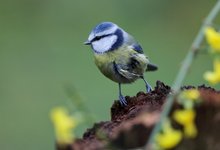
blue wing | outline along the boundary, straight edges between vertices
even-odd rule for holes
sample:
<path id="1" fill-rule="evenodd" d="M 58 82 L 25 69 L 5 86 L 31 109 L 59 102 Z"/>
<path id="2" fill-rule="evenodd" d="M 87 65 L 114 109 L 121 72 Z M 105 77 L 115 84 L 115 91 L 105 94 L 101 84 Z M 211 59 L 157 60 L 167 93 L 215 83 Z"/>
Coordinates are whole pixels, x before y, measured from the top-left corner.
<path id="1" fill-rule="evenodd" d="M 125 37 L 124 41 L 127 45 L 131 46 L 132 49 L 139 53 L 143 54 L 144 53 L 142 48 L 138 43 L 132 36 L 125 32 L 124 33 L 124 39 Z"/>
<path id="2" fill-rule="evenodd" d="M 144 53 L 142 47 L 137 43 L 131 45 L 133 50 L 134 50 L 139 53 L 143 54 Z"/>

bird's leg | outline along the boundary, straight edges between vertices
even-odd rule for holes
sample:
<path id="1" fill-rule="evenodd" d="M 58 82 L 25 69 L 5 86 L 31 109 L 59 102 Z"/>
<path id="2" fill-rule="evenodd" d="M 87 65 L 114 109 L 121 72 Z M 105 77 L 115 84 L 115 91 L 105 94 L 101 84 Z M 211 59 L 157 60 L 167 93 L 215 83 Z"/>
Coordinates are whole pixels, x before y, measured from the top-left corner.
<path id="1" fill-rule="evenodd" d="M 148 93 L 152 91 L 152 87 L 151 87 L 149 83 L 148 85 L 148 82 L 143 78 L 145 77 L 141 76 L 141 80 L 142 78 L 145 83 L 146 87 L 146 92 Z"/>
<path id="2" fill-rule="evenodd" d="M 121 83 L 119 83 L 119 101 L 121 105 L 122 106 L 126 106 L 127 104 L 127 102 L 125 98 L 122 94 L 121 89 Z"/>

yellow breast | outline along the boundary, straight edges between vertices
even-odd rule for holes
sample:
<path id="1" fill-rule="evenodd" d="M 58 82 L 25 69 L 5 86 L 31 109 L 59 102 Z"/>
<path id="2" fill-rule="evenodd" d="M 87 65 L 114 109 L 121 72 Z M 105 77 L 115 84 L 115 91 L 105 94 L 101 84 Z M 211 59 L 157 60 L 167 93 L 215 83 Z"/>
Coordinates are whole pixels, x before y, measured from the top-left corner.
<path id="1" fill-rule="evenodd" d="M 102 54 L 95 54 L 95 63 L 101 72 L 108 78 L 116 82 L 118 82 L 118 79 L 116 79 L 115 74 L 114 62 L 118 59 L 120 59 L 121 55 L 125 55 L 120 51 L 116 50 L 115 51 L 109 52 Z"/>
<path id="2" fill-rule="evenodd" d="M 130 63 L 130 59 L 133 54 L 137 54 L 139 55 L 137 52 L 131 49 L 120 48 L 120 49 L 112 51 L 107 52 L 102 54 L 95 54 L 95 63 L 101 72 L 108 78 L 116 82 L 127 83 L 132 82 L 138 78 L 127 80 L 117 74 L 116 69 L 114 65 L 114 63 L 127 65 L 128 64 Z M 144 56 L 143 57 L 142 59 L 142 56 L 139 57 L 139 60 L 137 60 L 140 64 L 141 65 L 140 68 L 136 68 L 140 74 L 141 75 L 143 74 L 146 68 L 145 66 L 146 66 L 148 61 L 144 54 L 139 54 Z M 143 59 L 144 57 L 146 59 Z"/>

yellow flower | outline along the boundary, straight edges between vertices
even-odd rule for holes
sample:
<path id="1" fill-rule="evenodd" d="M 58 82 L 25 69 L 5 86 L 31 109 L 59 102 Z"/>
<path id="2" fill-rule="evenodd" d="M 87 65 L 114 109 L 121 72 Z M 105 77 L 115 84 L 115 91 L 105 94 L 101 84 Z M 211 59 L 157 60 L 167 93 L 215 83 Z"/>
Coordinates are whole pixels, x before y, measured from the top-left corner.
<path id="1" fill-rule="evenodd" d="M 215 84 L 220 83 L 220 59 L 217 59 L 217 57 L 214 61 L 214 72 L 211 72 L 209 71 L 204 74 L 205 81 L 206 80 L 212 84 L 214 85 Z"/>
<path id="2" fill-rule="evenodd" d="M 72 131 L 76 126 L 78 122 L 77 119 L 74 118 L 70 116 L 65 108 L 61 107 L 56 107 L 58 108 L 54 108 L 51 112 L 51 118 L 55 128 L 55 130 L 57 141 L 60 144 L 66 144 L 71 143 L 74 139 L 74 133 L 73 135 Z"/>
<path id="3" fill-rule="evenodd" d="M 195 123 L 189 123 L 188 125 L 184 127 L 184 135 L 187 137 L 191 138 L 195 138 L 196 137 L 198 133 Z"/>
<path id="4" fill-rule="evenodd" d="M 178 130 L 172 128 L 170 124 L 171 123 L 165 123 L 162 130 L 164 131 L 162 133 L 158 133 L 155 138 L 156 141 L 159 146 L 164 149 L 169 149 L 173 148 L 179 144 L 182 138 L 182 132 Z"/>
<path id="5" fill-rule="evenodd" d="M 184 99 L 191 100 L 198 100 L 200 96 L 200 92 L 196 89 L 188 89 L 190 90 L 186 90 L 182 92 L 182 95 Z"/>
<path id="6" fill-rule="evenodd" d="M 220 52 L 220 33 L 216 32 L 214 28 L 211 27 L 207 27 L 205 30 L 206 39 L 208 43 L 211 47 L 213 52 Z"/>
<path id="7" fill-rule="evenodd" d="M 184 135 L 187 137 L 194 138 L 197 134 L 197 129 L 194 122 L 195 120 L 196 113 L 195 112 L 193 109 L 185 109 L 183 110 L 178 110 L 174 111 L 173 116 L 174 120 L 178 123 L 182 125 L 183 125 L 184 129 Z"/>

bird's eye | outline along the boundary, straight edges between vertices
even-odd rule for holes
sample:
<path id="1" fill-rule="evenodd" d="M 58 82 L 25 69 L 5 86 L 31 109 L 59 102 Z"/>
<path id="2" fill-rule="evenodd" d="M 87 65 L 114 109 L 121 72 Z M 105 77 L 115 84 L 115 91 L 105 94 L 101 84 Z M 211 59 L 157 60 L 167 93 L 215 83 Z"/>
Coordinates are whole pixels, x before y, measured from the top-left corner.
<path id="1" fill-rule="evenodd" d="M 94 41 L 97 41 L 101 39 L 103 37 L 99 36 L 96 36 L 94 39 Z"/>

